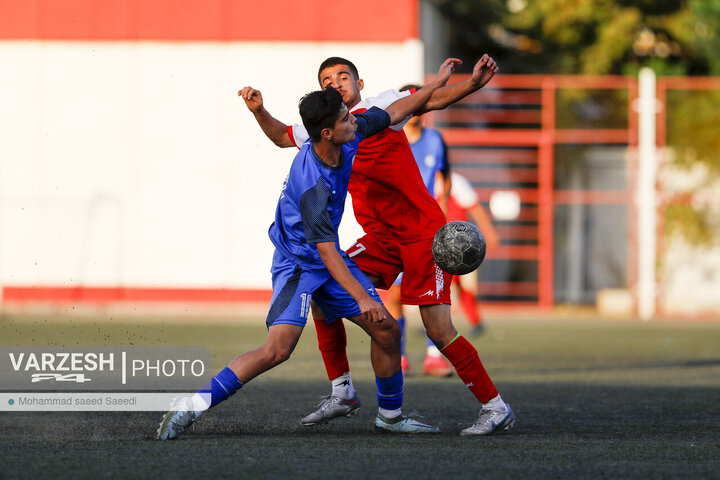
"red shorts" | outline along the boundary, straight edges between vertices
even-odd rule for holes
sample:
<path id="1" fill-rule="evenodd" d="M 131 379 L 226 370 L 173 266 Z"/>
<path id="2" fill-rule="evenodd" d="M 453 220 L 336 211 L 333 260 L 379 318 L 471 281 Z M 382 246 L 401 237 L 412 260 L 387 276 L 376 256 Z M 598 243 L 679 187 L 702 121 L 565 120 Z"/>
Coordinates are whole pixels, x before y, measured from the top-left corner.
<path id="1" fill-rule="evenodd" d="M 452 275 L 444 272 L 435 264 L 432 254 L 432 238 L 406 244 L 388 243 L 380 239 L 378 235 L 371 233 L 365 235 L 346 251 L 364 273 L 381 278 L 378 288 L 387 289 L 392 285 L 398 275 L 403 272 L 401 287 L 401 300 L 402 304 L 419 305 L 450 304 L 450 287 Z"/>

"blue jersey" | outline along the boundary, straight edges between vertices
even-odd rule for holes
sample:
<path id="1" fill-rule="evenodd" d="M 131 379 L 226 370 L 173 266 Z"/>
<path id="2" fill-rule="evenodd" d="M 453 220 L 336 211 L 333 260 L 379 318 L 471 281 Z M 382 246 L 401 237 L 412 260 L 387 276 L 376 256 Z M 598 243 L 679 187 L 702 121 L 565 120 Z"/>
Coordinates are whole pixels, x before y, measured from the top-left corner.
<path id="1" fill-rule="evenodd" d="M 269 230 L 269 235 L 278 252 L 287 260 L 307 268 L 325 268 L 315 244 L 326 242 L 334 242 L 338 251 L 345 257 L 345 253 L 340 249 L 337 232 L 343 213 L 353 161 L 361 140 L 382 131 L 389 126 L 390 118 L 383 109 L 372 108 L 366 112 L 355 115 L 357 127 L 356 138 L 342 146 L 339 164 L 334 167 L 326 165 L 317 154 L 311 141 L 304 142 L 293 162 L 283 187 L 277 207 L 275 219 Z"/>
<path id="2" fill-rule="evenodd" d="M 446 146 L 439 132 L 433 129 L 425 128 L 419 140 L 411 145 L 412 152 L 418 166 L 424 182 L 429 192 L 434 195 L 434 186 L 437 171 L 448 171 L 449 164 L 446 157 Z"/>

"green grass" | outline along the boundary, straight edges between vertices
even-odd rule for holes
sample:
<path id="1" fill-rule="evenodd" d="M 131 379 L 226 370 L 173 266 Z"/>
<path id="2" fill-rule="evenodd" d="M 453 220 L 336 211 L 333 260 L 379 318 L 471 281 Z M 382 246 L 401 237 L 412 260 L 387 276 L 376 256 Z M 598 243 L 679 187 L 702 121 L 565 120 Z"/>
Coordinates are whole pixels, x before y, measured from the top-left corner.
<path id="1" fill-rule="evenodd" d="M 357 327 L 348 327 L 349 349 L 354 381 L 365 406 L 357 417 L 342 419 L 318 428 L 303 428 L 297 422 L 329 388 L 317 349 L 313 328 L 305 332 L 291 360 L 247 385 L 234 397 L 202 417 L 194 431 L 173 442 L 154 442 L 153 435 L 161 414 L 153 412 L 0 413 L 0 479 L 56 477 L 81 478 L 557 478 L 716 478 L 720 461 L 720 323 L 679 321 L 642 322 L 592 319 L 489 319 L 486 335 L 472 340 L 499 390 L 519 416 L 516 426 L 509 434 L 480 438 L 460 438 L 457 433 L 474 421 L 479 407 L 458 378 L 440 379 L 412 376 L 406 378 L 404 412 L 417 411 L 444 431 L 438 436 L 417 437 L 373 434 L 371 427 L 375 411 L 375 388 L 368 357 L 369 341 Z M 232 322 L 210 318 L 171 320 L 37 317 L 6 317 L 0 320 L 0 343 L 7 345 L 201 345 L 211 348 L 214 370 L 220 370 L 234 355 L 260 345 L 266 335 L 263 320 Z M 421 368 L 425 341 L 410 328 L 409 348 L 412 367 Z"/>

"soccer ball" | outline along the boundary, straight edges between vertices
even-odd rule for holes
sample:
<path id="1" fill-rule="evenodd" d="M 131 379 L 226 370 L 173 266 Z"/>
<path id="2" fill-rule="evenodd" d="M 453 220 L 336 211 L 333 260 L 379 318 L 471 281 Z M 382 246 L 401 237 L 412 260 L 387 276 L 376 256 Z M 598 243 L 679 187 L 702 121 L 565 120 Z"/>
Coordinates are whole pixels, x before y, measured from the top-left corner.
<path id="1" fill-rule="evenodd" d="M 432 248 L 432 252 L 435 262 L 443 271 L 455 275 L 464 275 L 477 269 L 484 259 L 486 252 L 486 243 L 483 235 L 476 226 L 468 222 L 456 221 L 447 224 L 439 229 L 434 238 Z"/>

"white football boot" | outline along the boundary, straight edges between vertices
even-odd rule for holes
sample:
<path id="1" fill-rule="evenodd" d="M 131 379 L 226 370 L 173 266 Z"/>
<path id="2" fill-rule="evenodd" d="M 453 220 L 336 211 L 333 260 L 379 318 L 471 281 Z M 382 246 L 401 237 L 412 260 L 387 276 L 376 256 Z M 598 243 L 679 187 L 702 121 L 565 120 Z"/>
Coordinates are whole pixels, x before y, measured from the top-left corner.
<path id="1" fill-rule="evenodd" d="M 313 412 L 301 419 L 301 424 L 305 426 L 309 426 L 327 423 L 334 418 L 343 417 L 349 417 L 358 413 L 361 404 L 356 393 L 349 399 L 344 399 L 335 395 L 331 395 L 323 397 L 322 401 L 316 405 L 317 409 Z"/>
<path id="2" fill-rule="evenodd" d="M 389 419 L 378 413 L 374 423 L 374 429 L 379 432 L 386 433 L 408 433 L 412 434 L 435 433 L 439 433 L 440 429 L 437 427 L 425 424 L 413 418 L 407 417 L 400 415 L 394 418 Z"/>
<path id="3" fill-rule="evenodd" d="M 170 440 L 175 439 L 189 427 L 192 425 L 196 418 L 196 415 L 191 397 L 179 397 L 174 400 L 171 406 L 171 410 L 164 415 L 157 432 L 157 440 Z"/>
<path id="4" fill-rule="evenodd" d="M 461 431 L 460 435 L 464 436 L 475 435 L 486 435 L 506 431 L 513 427 L 516 417 L 509 404 L 505 404 L 506 410 L 500 411 L 483 407 L 476 421 L 472 426 Z"/>

